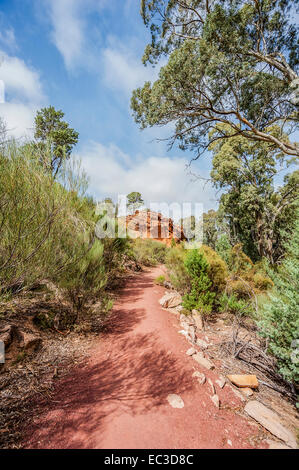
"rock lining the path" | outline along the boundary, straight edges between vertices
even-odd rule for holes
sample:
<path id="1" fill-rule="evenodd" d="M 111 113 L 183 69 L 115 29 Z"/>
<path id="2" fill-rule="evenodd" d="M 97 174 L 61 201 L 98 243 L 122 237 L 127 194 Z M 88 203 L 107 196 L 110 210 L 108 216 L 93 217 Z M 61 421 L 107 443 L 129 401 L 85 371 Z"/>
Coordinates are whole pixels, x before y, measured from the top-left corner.
<path id="1" fill-rule="evenodd" d="M 293 448 L 297 448 L 296 438 L 293 433 L 282 425 L 279 416 L 275 412 L 271 410 L 261 403 L 255 400 L 250 400 L 246 405 L 244 410 L 250 417 L 254 419 L 266 429 L 274 435 L 286 443 L 289 447 Z"/>
<path id="2" fill-rule="evenodd" d="M 170 394 L 167 396 L 167 400 L 169 403 L 173 408 L 177 408 L 179 409 L 184 407 L 184 402 L 180 396 L 176 394 Z"/>

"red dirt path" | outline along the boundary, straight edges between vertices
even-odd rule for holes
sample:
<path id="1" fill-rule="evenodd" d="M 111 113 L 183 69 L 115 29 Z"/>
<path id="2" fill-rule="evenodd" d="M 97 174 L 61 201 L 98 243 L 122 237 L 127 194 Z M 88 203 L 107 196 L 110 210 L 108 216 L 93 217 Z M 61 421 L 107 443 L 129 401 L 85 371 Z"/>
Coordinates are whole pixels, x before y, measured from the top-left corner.
<path id="1" fill-rule="evenodd" d="M 221 410 L 216 409 L 210 398 L 211 394 L 209 383 L 200 386 L 191 374 L 196 370 L 203 372 L 214 381 L 218 378 L 217 372 L 201 369 L 193 359 L 185 354 L 190 345 L 182 335 L 178 334 L 179 322 L 175 315 L 162 309 L 158 302 L 165 290 L 152 282 L 161 272 L 161 268 L 154 268 L 130 278 L 115 304 L 108 332 L 101 336 L 98 345 L 84 364 L 72 370 L 70 375 L 58 382 L 54 395 L 51 400 L 27 430 L 24 448 L 104 448 L 108 449 L 135 448 L 169 449 L 182 448 L 252 448 L 254 440 L 258 433 L 258 428 L 238 413 L 244 406 L 226 385 L 222 391 L 216 386 L 221 403 Z M 167 401 L 167 396 L 172 393 L 180 395 L 185 403 L 184 409 L 173 409 Z"/>

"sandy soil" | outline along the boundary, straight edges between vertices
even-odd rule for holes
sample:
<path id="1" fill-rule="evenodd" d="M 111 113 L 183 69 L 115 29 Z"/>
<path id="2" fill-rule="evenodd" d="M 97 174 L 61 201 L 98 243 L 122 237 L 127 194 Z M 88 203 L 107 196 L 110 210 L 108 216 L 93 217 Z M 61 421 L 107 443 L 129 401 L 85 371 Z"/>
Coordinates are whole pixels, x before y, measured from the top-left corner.
<path id="1" fill-rule="evenodd" d="M 192 375 L 195 370 L 202 372 L 215 383 L 220 374 L 201 368 L 186 352 L 191 346 L 177 331 L 181 329 L 176 315 L 162 309 L 158 302 L 166 290 L 154 284 L 153 280 L 161 273 L 161 268 L 157 267 L 132 276 L 122 290 L 115 304 L 108 331 L 99 337 L 98 344 L 87 361 L 74 369 L 69 375 L 58 382 L 53 396 L 39 412 L 26 432 L 23 448 L 104 448 L 108 449 L 135 448 L 171 449 L 180 448 L 192 449 L 213 448 L 246 448 L 267 447 L 261 440 L 259 427 L 242 415 L 243 404 L 226 385 L 223 390 L 215 385 L 221 404 L 220 410 L 211 401 L 211 387 L 207 380 L 202 386 Z M 167 399 L 169 394 L 178 394 L 184 402 L 184 408 L 172 408 Z"/>

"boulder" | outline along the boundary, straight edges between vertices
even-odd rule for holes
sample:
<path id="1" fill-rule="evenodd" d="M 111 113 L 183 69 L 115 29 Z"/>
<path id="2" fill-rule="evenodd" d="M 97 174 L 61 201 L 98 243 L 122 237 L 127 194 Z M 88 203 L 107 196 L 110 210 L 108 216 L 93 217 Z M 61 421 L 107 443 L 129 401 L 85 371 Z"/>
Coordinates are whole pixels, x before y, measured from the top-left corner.
<path id="1" fill-rule="evenodd" d="M 186 315 L 185 316 L 182 312 L 180 315 L 180 322 L 183 323 L 183 322 L 188 324 L 189 325 L 194 325 L 194 320 L 190 314 L 190 316 Z"/>
<path id="2" fill-rule="evenodd" d="M 234 386 L 229 385 L 229 386 L 234 394 L 237 398 L 244 402 L 246 402 L 246 398 L 245 397 L 240 391 L 233 387 Z"/>
<path id="3" fill-rule="evenodd" d="M 187 331 L 189 330 L 189 324 L 187 322 L 183 321 L 181 321 L 180 324 L 183 329 Z"/>
<path id="4" fill-rule="evenodd" d="M 293 448 L 297 448 L 296 439 L 295 435 L 289 430 L 283 426 L 278 415 L 274 412 L 261 403 L 255 400 L 252 400 L 247 403 L 245 407 L 245 411 L 250 417 L 254 419 L 272 434 L 280 439 L 286 443 L 289 447 Z"/>
<path id="5" fill-rule="evenodd" d="M 198 363 L 205 368 L 210 370 L 214 368 L 215 367 L 213 363 L 198 352 L 196 354 L 192 355 L 192 358 Z"/>
<path id="6" fill-rule="evenodd" d="M 240 388 L 244 388 L 243 387 L 256 389 L 259 386 L 257 378 L 255 375 L 227 375 L 227 378 L 235 385 Z"/>
<path id="7" fill-rule="evenodd" d="M 180 294 L 175 292 L 171 292 L 173 293 L 168 293 L 163 296 L 159 301 L 160 305 L 165 308 L 172 308 L 176 307 L 181 304 L 182 300 L 182 298 Z"/>

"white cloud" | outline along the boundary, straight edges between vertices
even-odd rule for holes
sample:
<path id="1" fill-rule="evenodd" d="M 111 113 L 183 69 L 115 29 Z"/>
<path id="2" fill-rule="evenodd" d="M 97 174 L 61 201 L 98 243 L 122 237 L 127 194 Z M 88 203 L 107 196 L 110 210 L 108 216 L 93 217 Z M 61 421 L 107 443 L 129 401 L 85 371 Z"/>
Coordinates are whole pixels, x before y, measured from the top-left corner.
<path id="1" fill-rule="evenodd" d="M 102 54 L 104 67 L 104 81 L 106 86 L 113 89 L 117 89 L 126 93 L 126 95 L 130 95 L 133 89 L 144 84 L 145 81 L 152 81 L 156 79 L 159 71 L 159 67 L 155 68 L 151 67 L 145 67 L 141 62 L 140 57 L 136 57 L 127 49 L 121 46 L 115 46 L 104 49 Z"/>
<path id="2" fill-rule="evenodd" d="M 215 194 L 210 185 L 204 185 L 201 181 L 192 182 L 190 176 L 186 170 L 187 160 L 181 158 L 159 157 L 154 156 L 147 158 L 132 158 L 114 145 L 105 146 L 100 143 L 94 142 L 80 152 L 83 166 L 90 178 L 90 191 L 99 199 L 106 197 L 111 197 L 116 201 L 118 194 L 127 194 L 132 191 L 137 191 L 141 192 L 148 206 L 152 202 L 164 202 L 168 203 L 177 202 L 200 202 L 204 204 L 204 211 L 215 206 Z"/>
<path id="3" fill-rule="evenodd" d="M 93 51 L 93 47 L 88 26 L 88 17 L 90 14 L 94 15 L 100 12 L 102 7 L 106 5 L 107 0 L 44 0 L 46 7 L 48 16 L 52 27 L 51 36 L 52 41 L 62 56 L 67 70 L 73 70 L 79 67 L 93 66 L 99 59 L 94 57 Z"/>
<path id="4" fill-rule="evenodd" d="M 16 49 L 17 47 L 15 35 L 14 31 L 12 28 L 8 28 L 1 31 L 0 32 L 0 42 L 2 45 L 3 46 L 11 50 Z"/>
<path id="5" fill-rule="evenodd" d="M 76 65 L 82 56 L 84 44 L 84 28 L 85 26 L 83 16 L 79 13 L 84 6 L 82 0 L 47 0 L 51 22 L 53 27 L 53 30 L 51 36 L 53 42 L 63 57 L 67 68 L 71 68 Z"/>
<path id="6" fill-rule="evenodd" d="M 36 111 L 45 101 L 45 97 L 43 91 L 39 73 L 34 69 L 30 67 L 22 60 L 16 57 L 10 56 L 0 51 L 0 79 L 4 83 L 5 97 L 5 102 L 0 104 L 0 115 L 6 123 L 10 134 L 17 138 L 32 134 L 34 115 Z"/>

